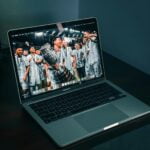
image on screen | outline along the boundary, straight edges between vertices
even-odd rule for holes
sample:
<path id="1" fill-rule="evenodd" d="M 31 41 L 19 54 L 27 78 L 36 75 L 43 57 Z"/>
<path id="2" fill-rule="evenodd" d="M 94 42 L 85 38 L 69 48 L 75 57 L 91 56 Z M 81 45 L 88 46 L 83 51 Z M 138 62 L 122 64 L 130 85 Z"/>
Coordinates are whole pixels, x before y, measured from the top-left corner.
<path id="1" fill-rule="evenodd" d="M 53 91 L 57 89 L 69 86 L 80 82 L 97 78 L 101 77 L 102 73 L 102 70 L 98 46 L 98 34 L 95 28 L 95 22 L 90 23 L 69 25 L 57 24 L 55 28 L 45 29 L 45 30 L 22 33 L 15 34 L 11 36 L 13 53 L 14 55 L 17 71 L 19 83 L 19 87 L 23 98 L 26 98 L 43 93 Z"/>

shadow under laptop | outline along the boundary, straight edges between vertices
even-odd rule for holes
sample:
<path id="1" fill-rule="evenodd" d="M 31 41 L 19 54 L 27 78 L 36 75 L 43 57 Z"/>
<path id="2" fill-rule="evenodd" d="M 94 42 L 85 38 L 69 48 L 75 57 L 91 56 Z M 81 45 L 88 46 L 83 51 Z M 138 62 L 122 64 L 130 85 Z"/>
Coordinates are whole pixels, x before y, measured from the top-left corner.
<path id="1" fill-rule="evenodd" d="M 149 128 L 150 120 L 150 115 L 147 115 L 143 117 L 131 121 L 123 125 L 121 125 L 112 129 L 111 129 L 100 134 L 98 134 L 75 143 L 63 148 L 59 148 L 55 143 L 40 127 L 33 119 L 30 115 L 29 116 L 23 108 L 22 111 L 22 115 L 25 120 L 27 120 L 28 123 L 30 127 L 32 127 L 33 128 L 29 130 L 33 133 L 32 141 L 35 141 L 35 143 L 38 143 L 38 140 L 43 141 L 43 147 L 47 148 L 48 147 L 55 150 L 97 150 L 101 149 L 106 150 L 114 149 L 116 150 L 116 145 L 117 147 L 117 148 L 122 146 L 125 145 L 123 150 L 128 149 L 126 148 L 131 149 L 136 146 L 135 142 L 137 141 L 133 140 L 131 141 L 135 141 L 131 148 L 129 144 L 124 144 L 127 140 L 130 141 L 126 143 L 130 143 L 131 143 L 130 139 L 134 137 L 135 130 L 138 136 L 145 128 Z M 142 150 L 143 147 L 140 148 L 142 149 L 138 149 L 138 150 Z M 128 136 L 129 133 L 132 136 Z M 145 146 L 145 150 L 147 150 L 146 148 L 146 144 Z M 133 130 L 134 132 L 132 135 Z"/>
<path id="2" fill-rule="evenodd" d="M 90 150 L 88 149 L 97 150 L 101 150 L 99 149 L 106 150 L 114 149 L 116 150 L 119 147 L 123 148 L 122 147 L 124 145 L 126 145 L 123 150 L 124 150 L 130 147 L 131 150 L 136 145 L 135 142 L 137 142 L 133 140 L 134 142 L 133 147 L 128 144 L 124 144 L 128 139 L 128 141 L 132 138 L 132 133 L 134 131 L 133 135 L 134 137 L 135 129 L 138 136 L 144 129 L 150 127 L 148 126 L 150 123 L 150 115 L 148 115 L 143 117 L 142 117 L 137 120 L 134 120 L 127 123 L 118 127 L 116 127 L 100 134 L 98 134 L 96 135 L 81 141 L 77 143 L 71 145 L 65 148 L 67 150 L 73 150 L 71 149 L 80 150 Z M 143 144 L 145 148 L 145 150 L 147 150 L 146 147 L 147 146 Z M 138 150 L 142 150 L 143 148 L 144 147 L 140 147 L 142 148 Z M 127 134 L 131 134 L 131 136 L 127 136 L 129 135 Z M 130 142 L 132 141 L 128 142 L 127 143 L 132 143 Z M 147 141 L 148 143 L 148 138 Z M 145 142 L 146 144 L 146 141 Z M 122 143 L 122 146 L 121 145 Z M 116 147 L 117 145 L 117 148 Z"/>

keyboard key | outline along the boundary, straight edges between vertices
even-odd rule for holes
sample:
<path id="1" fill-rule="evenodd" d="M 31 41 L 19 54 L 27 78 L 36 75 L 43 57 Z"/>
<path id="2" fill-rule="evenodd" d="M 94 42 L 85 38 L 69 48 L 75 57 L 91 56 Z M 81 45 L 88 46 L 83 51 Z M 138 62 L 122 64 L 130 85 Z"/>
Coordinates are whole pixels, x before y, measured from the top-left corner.
<path id="1" fill-rule="evenodd" d="M 122 93 L 115 89 L 113 87 L 106 83 L 104 83 L 90 87 L 85 88 L 80 90 L 54 98 L 33 104 L 30 105 L 33 110 L 38 114 L 45 123 L 47 123 L 66 117 L 94 107 L 107 103 L 120 98 L 124 96 Z"/>

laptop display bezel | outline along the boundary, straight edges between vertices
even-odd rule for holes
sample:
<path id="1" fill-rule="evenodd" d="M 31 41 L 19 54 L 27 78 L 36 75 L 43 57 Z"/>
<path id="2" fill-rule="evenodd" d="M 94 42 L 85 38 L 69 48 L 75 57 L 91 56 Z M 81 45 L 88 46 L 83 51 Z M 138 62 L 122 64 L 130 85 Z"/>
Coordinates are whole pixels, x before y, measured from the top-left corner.
<path id="1" fill-rule="evenodd" d="M 50 91 L 26 98 L 24 98 L 21 94 L 21 90 L 19 87 L 19 79 L 17 71 L 17 68 L 15 60 L 15 56 L 13 53 L 12 37 L 11 36 L 15 34 L 21 34 L 29 32 L 37 32 L 42 30 L 46 30 L 52 28 L 57 28 L 57 23 L 43 25 L 39 26 L 27 27 L 28 28 L 15 29 L 8 31 L 8 36 L 9 40 L 10 50 L 15 75 L 17 86 L 20 102 L 20 103 L 29 102 L 33 102 L 38 101 L 42 99 L 47 99 L 56 96 L 60 94 L 63 94 L 67 92 L 71 92 L 71 91 L 79 89 L 84 88 L 91 85 L 99 82 L 105 79 L 105 75 L 103 59 L 102 50 L 101 39 L 99 28 L 99 26 L 96 18 L 88 18 L 86 19 L 76 20 L 65 22 L 60 22 L 63 24 L 68 24 L 69 22 L 69 25 L 80 24 L 85 24 L 90 22 L 94 22 L 96 25 L 96 29 L 98 36 L 97 35 L 98 43 L 98 47 L 101 64 L 102 72 L 102 76 L 98 78 L 94 78 L 89 80 L 87 80 L 81 83 L 81 82 L 74 84 L 62 87 L 62 88 L 51 91 Z"/>

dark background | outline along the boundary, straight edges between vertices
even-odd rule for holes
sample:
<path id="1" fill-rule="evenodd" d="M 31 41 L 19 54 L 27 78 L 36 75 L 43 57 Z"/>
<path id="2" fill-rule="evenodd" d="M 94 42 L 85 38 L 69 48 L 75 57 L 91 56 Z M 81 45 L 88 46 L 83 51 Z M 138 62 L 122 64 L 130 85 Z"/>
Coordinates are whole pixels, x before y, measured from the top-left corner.
<path id="1" fill-rule="evenodd" d="M 47 24 L 60 21 L 74 20 L 80 18 L 97 17 L 100 25 L 100 29 L 102 38 L 102 45 L 104 50 L 110 54 L 137 68 L 147 74 L 150 74 L 150 1 L 148 0 L 95 0 L 0 0 L 0 40 L 3 48 L 8 48 L 7 33 L 8 30 L 14 28 L 30 26 L 43 24 Z M 122 147 L 122 150 L 130 149 L 135 150 L 149 150 L 149 136 L 150 126 L 148 125 L 142 128 L 134 130 L 134 131 L 115 138 L 94 148 L 94 149 L 98 149 L 109 150 L 107 149 L 117 150 L 118 147 Z M 0 55 L 1 57 L 1 50 Z"/>
<path id="2" fill-rule="evenodd" d="M 0 38 L 3 44 L 3 47 L 8 47 L 7 38 L 6 34 L 9 29 L 36 25 L 45 24 L 61 21 L 72 20 L 80 18 L 91 17 L 98 17 L 102 37 L 103 49 L 114 56 L 130 64 L 148 74 L 150 74 L 150 66 L 149 68 L 150 60 L 150 18 L 150 1 L 148 0 L 113 0 L 50 0 L 14 0 L 0 0 Z"/>

